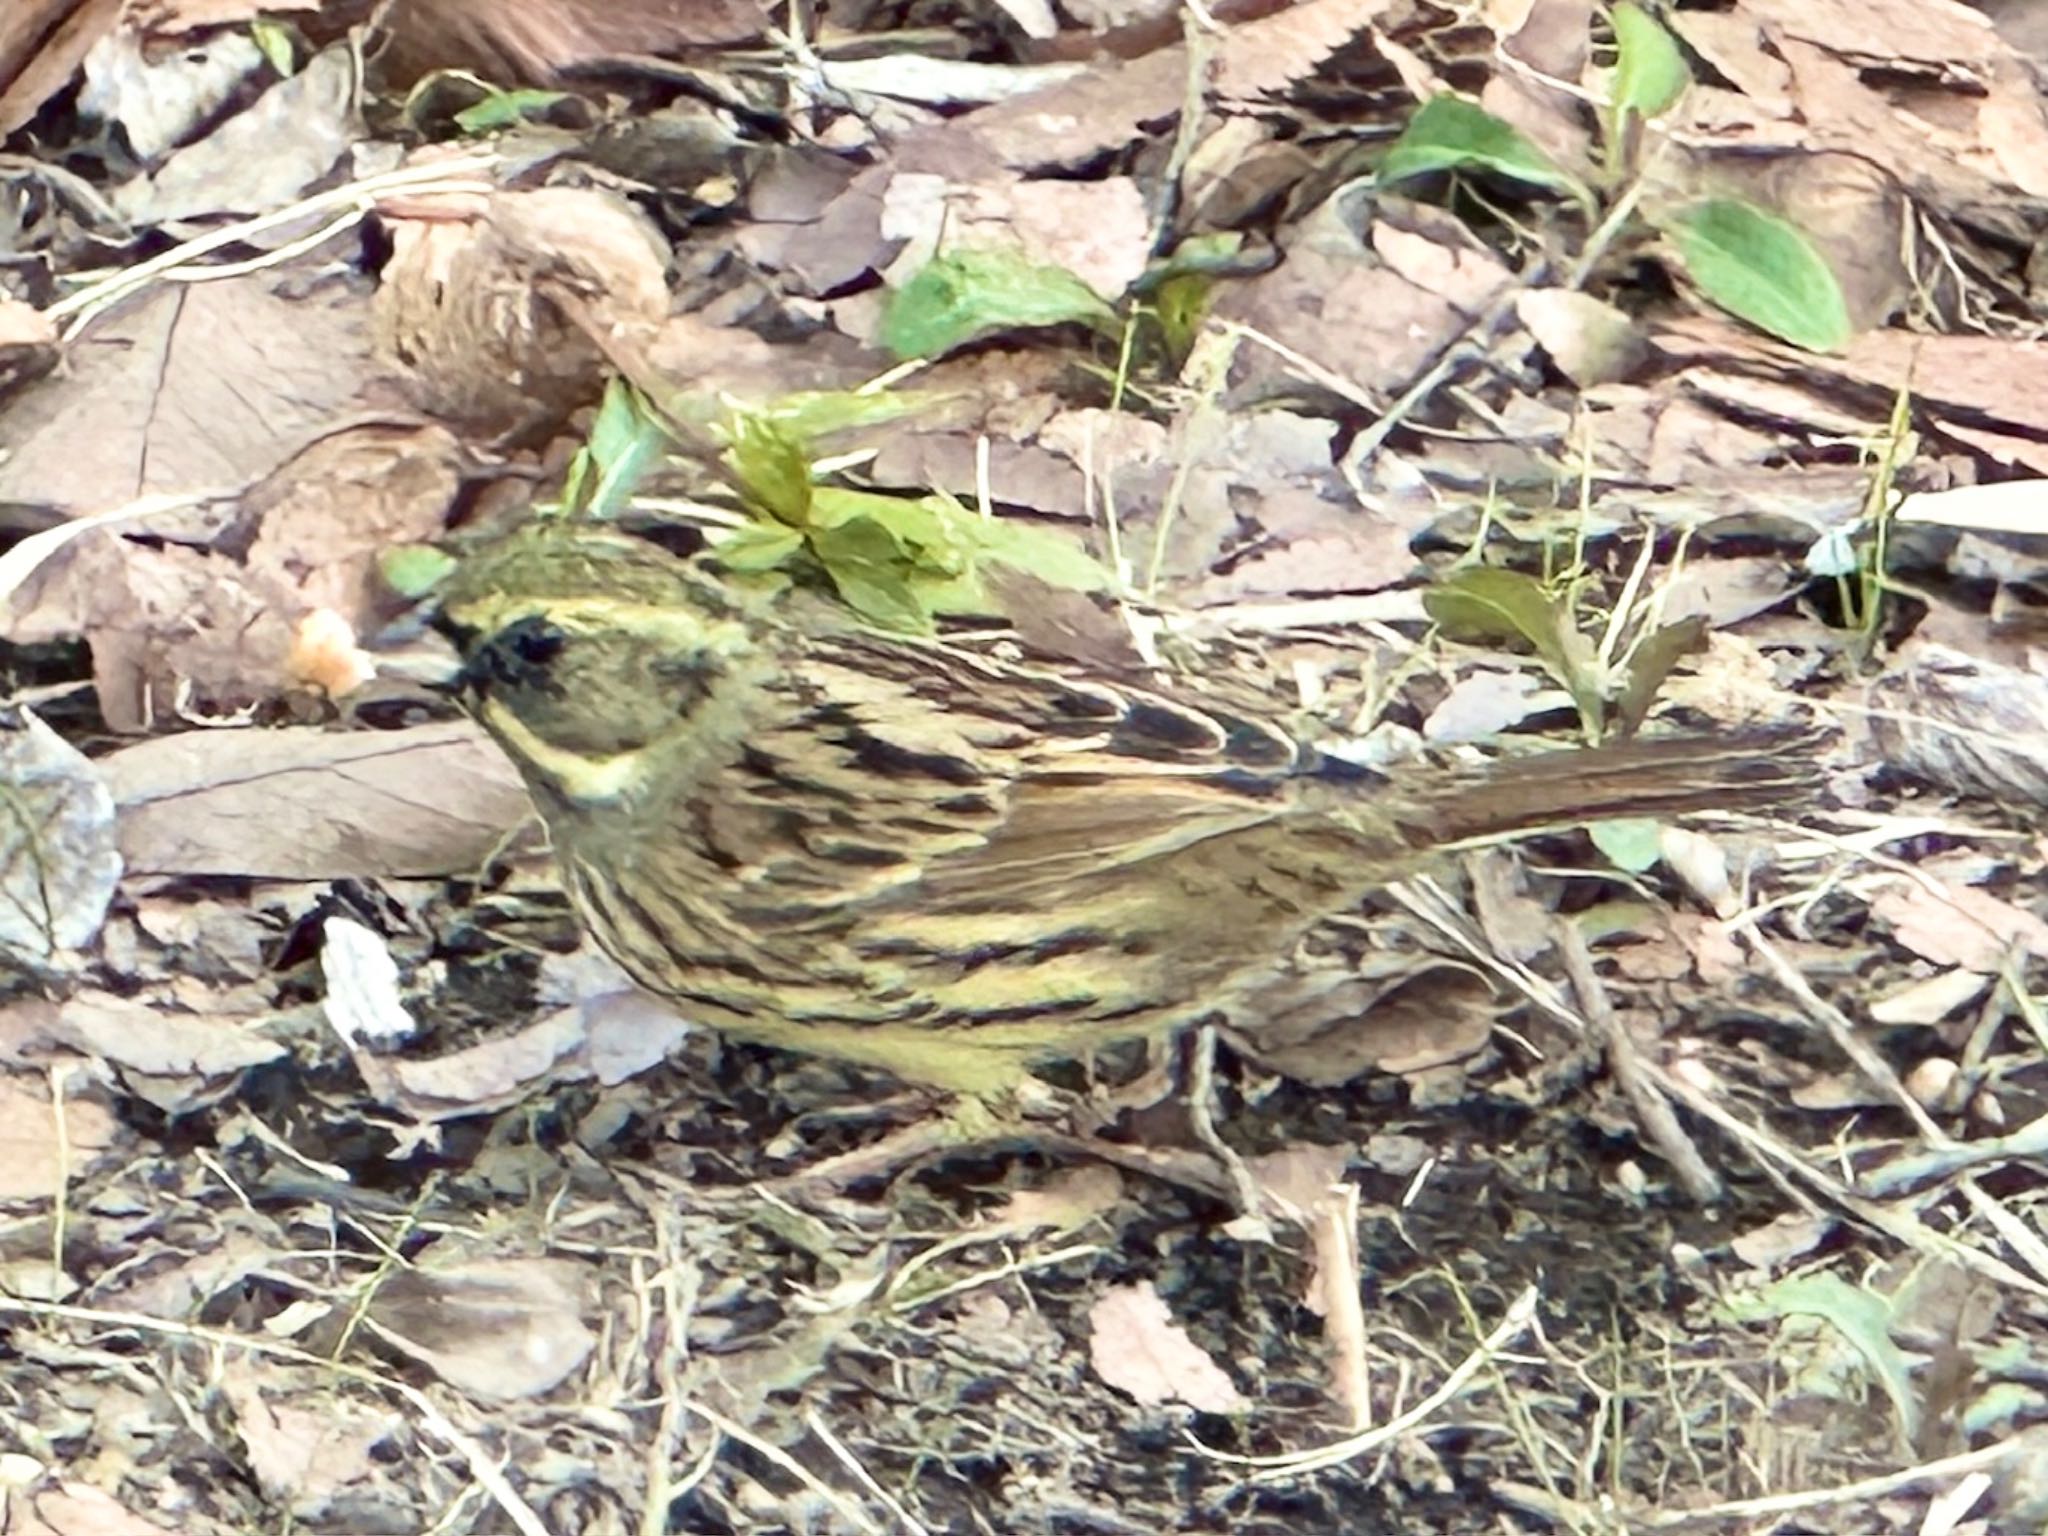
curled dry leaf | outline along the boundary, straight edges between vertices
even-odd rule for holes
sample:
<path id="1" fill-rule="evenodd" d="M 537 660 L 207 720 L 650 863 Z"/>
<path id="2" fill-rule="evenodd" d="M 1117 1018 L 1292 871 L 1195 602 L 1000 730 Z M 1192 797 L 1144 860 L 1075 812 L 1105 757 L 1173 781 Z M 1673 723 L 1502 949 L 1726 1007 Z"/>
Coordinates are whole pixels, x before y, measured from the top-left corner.
<path id="1" fill-rule="evenodd" d="M 85 946 L 97 935 L 124 866 L 115 843 L 114 800 L 94 766 L 27 709 L 0 710 L 0 945 L 39 955 Z"/>
<path id="2" fill-rule="evenodd" d="M 245 1362 L 243 1370 L 224 1373 L 220 1391 L 233 1413 L 243 1450 L 261 1488 L 271 1500 L 283 1503 L 300 1519 L 317 1520 L 329 1512 L 336 1499 L 355 1488 L 375 1484 L 377 1449 L 402 1430 L 400 1416 L 345 1396 L 319 1397 L 293 1394 L 294 1382 L 280 1371 L 249 1372 Z"/>
<path id="3" fill-rule="evenodd" d="M 1932 1026 L 1978 1000 L 1994 982 L 1990 975 L 1958 967 L 1941 971 L 1871 1002 L 1865 1011 L 1871 1022 L 1887 1026 L 1911 1025 Z"/>
<path id="4" fill-rule="evenodd" d="M 584 1024 L 574 1010 L 562 1009 L 521 1029 L 435 1058 L 416 1060 L 379 1056 L 365 1049 L 358 1037 L 342 1034 L 370 1097 L 423 1123 L 506 1109 L 551 1082 L 590 1075 L 581 1058 L 587 1044 Z M 339 1032 L 351 1021 L 344 1013 L 329 1015 Z"/>
<path id="5" fill-rule="evenodd" d="M 623 198 L 588 189 L 548 188 L 424 200 L 385 211 L 394 248 L 374 304 L 380 349 L 405 369 L 411 395 L 420 409 L 466 430 L 512 441 L 546 437 L 574 411 L 598 399 L 607 365 L 594 335 L 650 339 L 668 313 L 667 248 L 651 223 Z"/>
<path id="6" fill-rule="evenodd" d="M 1486 979 L 1463 965 L 1431 957 L 1373 954 L 1360 966 L 1341 956 L 1305 957 L 1273 980 L 1244 1011 L 1257 1027 L 1228 1031 L 1232 1045 L 1263 1067 L 1312 1086 L 1335 1087 L 1369 1070 L 1406 1074 L 1439 1069 L 1474 1056 L 1489 1043 L 1497 1011 Z"/>

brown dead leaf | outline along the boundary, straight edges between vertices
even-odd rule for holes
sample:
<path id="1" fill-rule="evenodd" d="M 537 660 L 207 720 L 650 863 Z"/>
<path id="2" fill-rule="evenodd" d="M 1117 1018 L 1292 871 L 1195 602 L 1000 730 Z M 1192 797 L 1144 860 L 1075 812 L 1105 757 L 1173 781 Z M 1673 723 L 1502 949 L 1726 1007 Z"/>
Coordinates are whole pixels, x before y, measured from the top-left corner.
<path id="1" fill-rule="evenodd" d="M 31 642 L 83 636 L 91 643 L 95 685 L 103 715 L 112 729 L 137 734 L 188 712 L 210 718 L 230 718 L 282 684 L 291 642 L 291 621 L 241 578 L 232 561 L 178 545 L 139 547 L 110 530 L 94 530 L 72 541 L 37 572 L 15 597 L 16 633 Z"/>
<path id="2" fill-rule="evenodd" d="M 222 1374 L 221 1391 L 234 1420 L 250 1468 L 271 1505 L 289 1509 L 297 1519 L 319 1521 L 349 1489 L 374 1481 L 374 1453 L 403 1429 L 401 1416 L 350 1397 L 318 1394 L 300 1387 L 281 1371 L 244 1368 Z"/>
<path id="3" fill-rule="evenodd" d="M 179 1322 L 191 1319 L 217 1298 L 244 1285 L 258 1272 L 276 1266 L 288 1253 L 279 1231 L 260 1219 L 226 1227 L 215 1242 L 167 1264 L 105 1277 L 95 1293 L 100 1305 Z"/>
<path id="4" fill-rule="evenodd" d="M 1268 983 L 1245 1005 L 1241 1027 L 1231 1030 L 1232 1043 L 1257 1062 L 1292 1079 L 1315 1086 L 1335 1087 L 1371 1069 L 1408 1075 L 1451 1066 L 1480 1052 L 1490 1040 L 1497 1010 L 1485 979 L 1459 965 L 1427 956 L 1384 955 L 1378 975 L 1339 956 L 1302 959 Z"/>
<path id="5" fill-rule="evenodd" d="M 7 598 L 15 638 L 26 642 L 81 638 L 90 642 L 102 712 L 115 729 L 138 731 L 179 714 L 217 719 L 310 683 L 342 685 L 363 678 L 368 659 L 352 645 L 320 644 L 305 626 L 308 614 L 329 612 L 315 627 L 362 632 L 387 618 L 391 599 L 378 574 L 380 556 L 392 545 L 426 540 L 440 533 L 459 487 L 457 444 L 442 428 L 368 423 L 324 434 L 248 489 L 239 499 L 157 510 L 142 527 L 158 544 L 123 536 L 126 525 L 93 526 L 48 552 Z"/>
<path id="6" fill-rule="evenodd" d="M 88 1100 L 67 1098 L 63 1106 L 61 1139 L 48 1078 L 34 1079 L 0 1071 L 0 1200 L 37 1201 L 58 1197 L 68 1179 L 79 1177 L 98 1154 L 114 1145 L 118 1134 L 117 1121 L 104 1107 Z"/>
<path id="7" fill-rule="evenodd" d="M 1123 1192 L 1123 1179 L 1115 1168 L 1105 1163 L 1064 1169 L 1040 1188 L 1015 1190 L 999 1208 L 983 1214 L 976 1225 L 1021 1234 L 1046 1229 L 1061 1233 L 1079 1230 L 1113 1207 Z"/>
<path id="8" fill-rule="evenodd" d="M 182 1012 L 138 998 L 125 998 L 101 991 L 81 991 L 59 1007 L 36 999 L 0 1008 L 0 1040 L 11 1040 L 11 1052 L 41 1054 L 56 1046 L 101 1060 L 143 1078 L 221 1080 L 285 1056 L 287 1047 L 254 1032 L 269 1019 L 240 1018 L 218 1013 Z"/>
<path id="9" fill-rule="evenodd" d="M 1551 910 L 1529 894 L 1525 869 L 1521 859 L 1498 847 L 1468 853 L 1464 861 L 1471 883 L 1474 909 L 1486 941 L 1495 955 L 1522 963 L 1548 951 L 1555 942 Z"/>
<path id="10" fill-rule="evenodd" d="M 0 10 L 0 137 L 9 137 L 38 112 L 44 103 L 66 87 L 93 46 L 119 22 L 123 0 L 16 0 Z"/>
<path id="11" fill-rule="evenodd" d="M 454 721 L 383 732 L 334 732 L 306 729 L 192 731 L 136 743 L 100 763 L 119 810 L 121 850 L 131 872 L 240 875 L 282 879 L 439 875 L 473 869 L 531 810 L 516 771 L 471 722 Z"/>
<path id="12" fill-rule="evenodd" d="M 505 1109 L 552 1082 L 590 1075 L 579 1059 L 585 1045 L 585 1023 L 574 1010 L 559 1010 L 513 1032 L 497 1034 L 472 1046 L 427 1059 L 387 1057 L 370 1052 L 358 1037 L 343 1033 L 353 1022 L 345 1008 L 328 1015 L 349 1050 L 370 1097 L 423 1123 Z"/>
<path id="13" fill-rule="evenodd" d="M 1090 1309 L 1090 1361 L 1099 1378 L 1148 1407 L 1178 1401 L 1200 1411 L 1229 1414 L 1249 1406 L 1225 1372 L 1173 1321 L 1167 1305 L 1149 1280 L 1108 1290 Z"/>
<path id="14" fill-rule="evenodd" d="M 272 605 L 294 622 L 308 610 L 331 609 L 359 634 L 371 632 L 388 615 L 389 595 L 378 574 L 380 557 L 393 546 L 428 541 L 441 535 L 461 489 L 465 450 L 446 429 L 426 424 L 366 422 L 327 433 L 279 464 L 238 499 L 235 527 L 250 535 L 245 567 Z"/>
<path id="15" fill-rule="evenodd" d="M 1978 1000 L 1992 984 L 1992 977 L 1984 973 L 1958 968 L 1944 970 L 1874 999 L 1864 1012 L 1873 1023 L 1889 1026 L 1913 1025 L 1932 1026 Z"/>
<path id="16" fill-rule="evenodd" d="M 1559 693 L 1534 672 L 1523 670 L 1506 671 L 1479 667 L 1457 681 L 1425 719 L 1422 728 L 1425 739 L 1439 745 L 1491 740 L 1532 714 L 1556 707 Z"/>
<path id="17" fill-rule="evenodd" d="M 1551 288 L 1527 291 L 1517 297 L 1516 314 L 1559 369 L 1571 381 L 1583 388 L 1626 378 L 1636 369 L 1647 347 L 1636 322 L 1615 307 L 1580 291 Z"/>
<path id="18" fill-rule="evenodd" d="M 1314 75 L 1334 53 L 1365 36 L 1375 24 L 1389 24 L 1410 9 L 1404 0 L 1308 0 L 1222 32 L 1215 65 L 1217 94 L 1255 106 Z"/>
<path id="19" fill-rule="evenodd" d="M 0 398 L 5 398 L 30 382 L 43 376 L 56 366 L 61 357 L 56 327 L 42 311 L 17 299 L 0 297 Z"/>
<path id="20" fill-rule="evenodd" d="M 597 1342 L 583 1318 L 592 1308 L 591 1273 L 585 1265 L 559 1259 L 469 1258 L 447 1271 L 407 1268 L 386 1279 L 374 1292 L 366 1319 L 377 1335 L 460 1391 L 499 1402 L 542 1396 L 580 1368 Z"/>
<path id="21" fill-rule="evenodd" d="M 1315 1213 L 1331 1199 L 1333 1188 L 1341 1184 L 1354 1150 L 1350 1145 L 1293 1143 L 1274 1152 L 1258 1155 L 1246 1161 L 1256 1187 L 1266 1196 L 1278 1202 L 1284 1214 L 1305 1225 L 1313 1220 Z"/>
<path id="22" fill-rule="evenodd" d="M 167 1527 L 153 1523 L 128 1509 L 111 1495 L 82 1481 L 66 1480 L 9 1503 L 7 1536 L 167 1536 Z"/>
<path id="23" fill-rule="evenodd" d="M 1836 1220 L 1832 1215 L 1787 1214 L 1732 1237 L 1729 1247 L 1737 1258 L 1756 1269 L 1774 1271 L 1812 1251 L 1835 1228 Z"/>
<path id="24" fill-rule="evenodd" d="M 624 971 L 604 960 L 611 981 L 608 991 L 587 994 L 577 1006 L 584 1030 L 584 1061 L 590 1065 L 590 1075 L 607 1088 L 658 1066 L 695 1026 L 669 1002 L 635 986 Z M 605 957 L 587 953 L 581 958 L 587 966 Z"/>
<path id="25" fill-rule="evenodd" d="M 1150 252 L 1149 210 L 1137 182 L 1125 176 L 1085 182 L 1047 180 L 1017 181 L 1004 172 L 999 179 L 970 183 L 949 182 L 933 175 L 902 175 L 883 194 L 883 235 L 907 242 L 890 272 L 899 281 L 928 262 L 943 240 L 947 249 L 989 247 L 1021 248 L 1036 259 L 1067 269 L 1107 300 L 1121 297 L 1146 269 Z"/>
<path id="26" fill-rule="evenodd" d="M 1896 942 L 1938 965 L 1957 966 L 1983 973 L 1997 973 L 2012 948 L 2037 958 L 2048 958 L 2048 921 L 1978 888 L 1936 881 L 1931 891 L 1924 876 L 1886 889 L 1870 902 L 1870 913 L 1890 925 Z"/>
<path id="27" fill-rule="evenodd" d="M 73 512 L 123 505 L 147 493 L 240 487 L 278 464 L 281 444 L 296 445 L 328 435 L 363 402 L 372 376 L 365 304 L 340 286 L 299 289 L 290 268 L 153 290 L 92 325 L 66 349 L 66 367 L 15 398 L 0 419 L 0 499 Z"/>
<path id="28" fill-rule="evenodd" d="M 392 79 L 406 84 L 435 69 L 471 70 L 508 83 L 546 84 L 598 62 L 636 56 L 666 56 L 696 48 L 716 48 L 760 37 L 767 18 L 755 0 L 596 0 L 549 0 L 543 4 L 507 4 L 502 0 L 410 0 L 382 17 L 390 43 L 378 62 Z"/>
<path id="29" fill-rule="evenodd" d="M 1501 290 L 1511 275 L 1459 225 L 1412 209 L 1402 210 L 1412 229 L 1374 226 L 1372 251 L 1365 249 L 1336 214 L 1313 216 L 1294 232 L 1284 262 L 1268 272 L 1220 290 L 1215 307 L 1218 317 L 1246 325 L 1306 357 L 1329 374 L 1368 392 L 1397 394 L 1471 322 L 1470 306 Z M 1301 383 L 1284 364 L 1260 347 L 1239 354 L 1248 379 L 1236 388 L 1254 398 L 1265 392 L 1299 394 Z M 1383 199 L 1380 218 L 1393 217 Z"/>

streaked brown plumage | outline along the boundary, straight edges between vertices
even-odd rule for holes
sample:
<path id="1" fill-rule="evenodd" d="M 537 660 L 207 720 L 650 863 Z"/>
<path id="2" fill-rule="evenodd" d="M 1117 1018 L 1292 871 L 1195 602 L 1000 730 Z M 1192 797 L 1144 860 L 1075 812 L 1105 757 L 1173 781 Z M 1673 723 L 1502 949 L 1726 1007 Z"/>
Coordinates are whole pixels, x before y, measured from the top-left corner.
<path id="1" fill-rule="evenodd" d="M 708 1024 L 743 1038 L 882 1066 L 908 1079 L 976 1093 L 1001 1089 L 1035 1061 L 1237 1010 L 1277 974 L 1305 930 L 1449 843 L 1589 819 L 1783 803 L 1809 788 L 1812 766 L 1771 737 L 1696 738 L 1542 755 L 1469 776 L 1384 777 L 1326 757 L 1265 720 L 1209 710 L 1158 692 L 858 629 L 835 603 L 797 591 L 758 597 L 633 536 L 586 528 L 532 531 L 464 564 L 444 608 L 465 643 L 471 706 L 522 769 L 551 834 L 574 903 L 599 943 L 642 983 Z"/>

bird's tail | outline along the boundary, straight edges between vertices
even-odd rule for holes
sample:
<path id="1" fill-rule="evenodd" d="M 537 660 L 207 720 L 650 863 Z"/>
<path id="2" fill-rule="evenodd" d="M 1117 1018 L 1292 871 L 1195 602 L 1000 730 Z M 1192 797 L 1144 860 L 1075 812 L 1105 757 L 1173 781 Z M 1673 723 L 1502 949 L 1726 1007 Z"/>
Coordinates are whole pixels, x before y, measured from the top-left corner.
<path id="1" fill-rule="evenodd" d="M 1536 755 L 1497 762 L 1469 775 L 1449 775 L 1438 787 L 1425 792 L 1418 807 L 1442 846 L 1617 817 L 1655 817 L 1714 810 L 1794 809 L 1816 797 L 1822 782 L 1818 732 L 1794 726 L 1739 729 L 1723 735 L 1684 735 Z"/>

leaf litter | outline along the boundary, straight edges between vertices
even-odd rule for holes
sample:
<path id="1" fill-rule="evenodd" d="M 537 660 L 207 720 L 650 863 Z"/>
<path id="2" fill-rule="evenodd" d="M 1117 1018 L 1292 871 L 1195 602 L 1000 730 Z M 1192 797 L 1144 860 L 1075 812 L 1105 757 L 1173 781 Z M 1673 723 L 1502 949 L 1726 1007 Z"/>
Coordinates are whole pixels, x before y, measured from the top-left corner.
<path id="1" fill-rule="evenodd" d="M 1756 1 L 1674 12 L 1545 0 L 1458 15 L 1408 0 L 1216 7 L 1217 28 L 1153 8 L 1014 6 L 931 33 L 862 12 L 778 34 L 752 5 L 422 3 L 389 11 L 379 49 L 351 49 L 362 6 L 35 4 L 0 16 L 0 117 L 13 141 L 0 508 L 11 810 L 0 822 L 9 989 L 0 1005 L 0 1347 L 10 1366 L 0 1485 L 8 1529 L 1495 1529 L 1503 1518 L 1586 1528 L 2038 1529 L 2042 1516 L 2040 1163 L 2043 925 L 2042 429 L 2043 47 L 2021 7 Z M 1140 1145 L 1216 1134 L 1243 1154 L 1254 1210 L 1115 1175 L 973 1159 L 797 1208 L 777 1180 L 915 1111 L 885 1081 L 722 1043 L 638 996 L 580 946 L 510 770 L 430 687 L 453 663 L 418 632 L 397 555 L 510 522 L 568 482 L 574 503 L 686 519 L 769 565 L 804 546 L 876 617 L 917 626 L 966 593 L 940 533 L 952 511 L 1089 549 L 1114 589 L 1025 599 L 1035 642 L 1280 713 L 1324 747 L 1379 765 L 1507 736 L 1820 711 L 1836 725 L 1828 798 L 1785 825 L 1717 817 L 1471 852 L 1313 934 L 1203 1091 L 1126 1118 Z M 761 541 L 765 463 L 688 434 L 776 420 L 785 532 Z M 785 413 L 892 373 L 917 406 Z M 599 405 L 622 378 L 647 409 L 649 455 Z M 1052 579 L 1046 554 L 974 590 Z"/>

